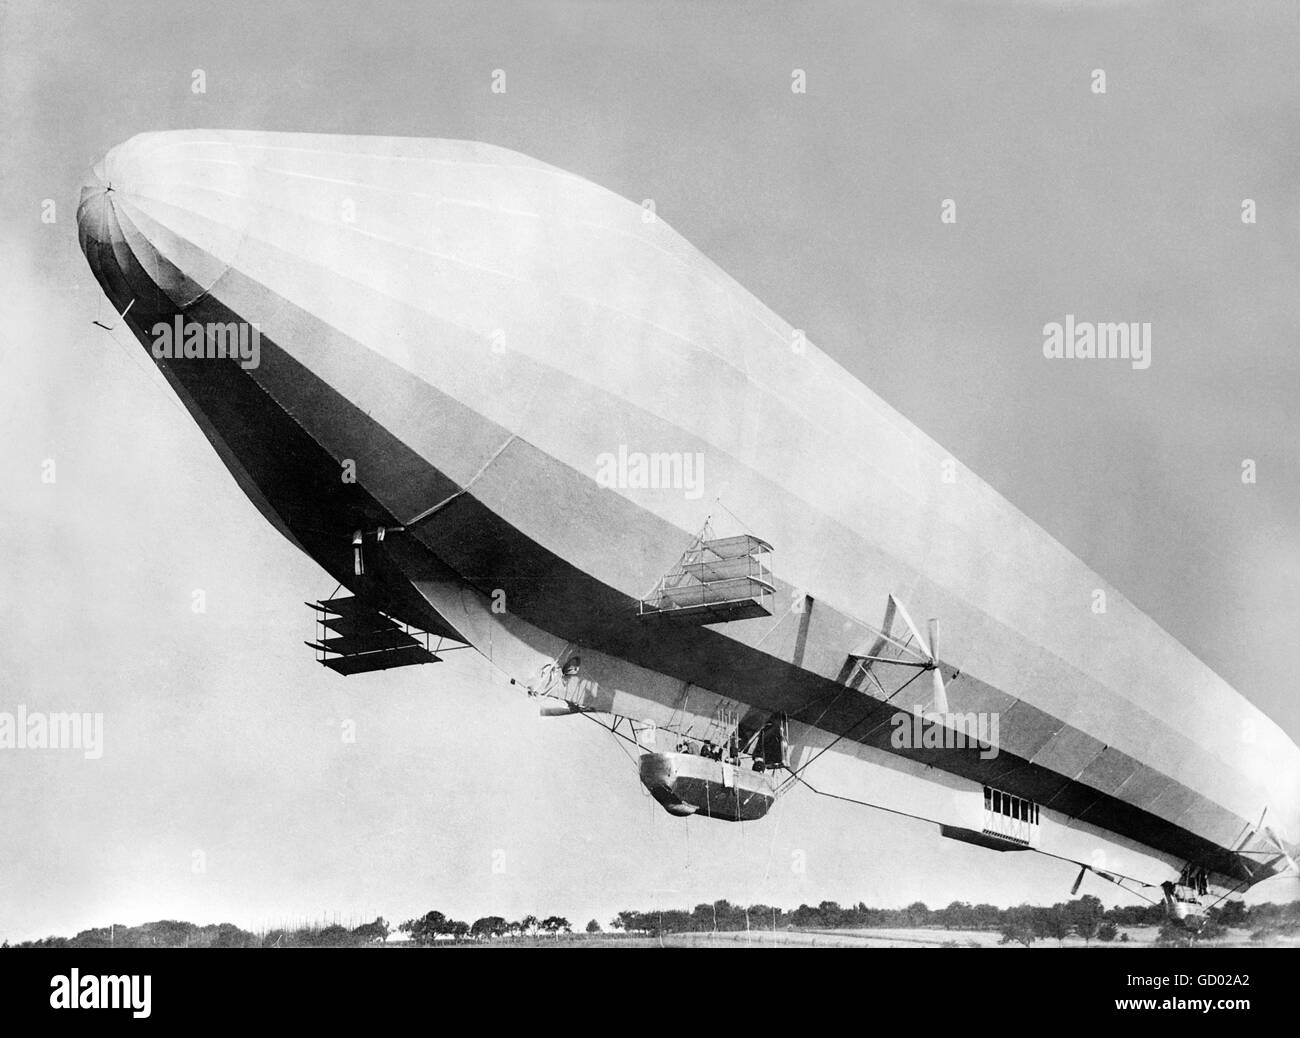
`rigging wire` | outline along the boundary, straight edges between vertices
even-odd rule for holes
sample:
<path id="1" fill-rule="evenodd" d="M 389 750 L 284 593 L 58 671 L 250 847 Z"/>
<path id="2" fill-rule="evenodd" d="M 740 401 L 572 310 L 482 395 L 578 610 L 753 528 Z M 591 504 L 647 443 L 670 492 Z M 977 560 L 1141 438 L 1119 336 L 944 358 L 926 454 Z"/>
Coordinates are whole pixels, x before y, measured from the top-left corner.
<path id="1" fill-rule="evenodd" d="M 619 740 L 625 741 L 639 747 L 635 740 L 620 732 L 613 726 L 607 725 L 585 711 L 579 711 L 580 715 L 608 732 Z M 616 743 L 632 765 L 637 769 L 639 775 L 639 765 L 636 760 L 621 743 Z"/>
<path id="2" fill-rule="evenodd" d="M 845 738 L 861 725 L 876 715 L 874 709 L 838 735 L 816 753 L 798 769 L 793 770 L 783 785 L 788 785 L 791 780 L 802 781 L 802 773 L 826 752 Z M 887 703 L 903 691 L 926 671 L 918 671 L 912 677 L 905 682 L 884 702 Z"/>
<path id="3" fill-rule="evenodd" d="M 1221 902 L 1225 899 L 1245 888 L 1249 881 L 1243 881 L 1220 897 L 1211 905 L 1207 908 L 1207 912 L 1215 908 Z"/>
<path id="4" fill-rule="evenodd" d="M 135 349 L 127 345 L 115 334 L 117 325 L 112 328 L 97 324 L 127 355 L 128 363 L 133 366 L 144 375 L 147 381 L 156 383 L 157 377 L 162 377 L 169 391 L 164 392 L 164 398 L 188 420 L 192 420 L 193 417 L 179 400 L 170 384 L 160 370 L 156 367 L 151 368 L 139 360 Z"/>
<path id="5" fill-rule="evenodd" d="M 726 512 L 752 535 L 757 536 L 754 532 L 754 528 L 738 516 L 724 504 L 722 502 L 720 493 L 715 500 L 715 504 Z"/>

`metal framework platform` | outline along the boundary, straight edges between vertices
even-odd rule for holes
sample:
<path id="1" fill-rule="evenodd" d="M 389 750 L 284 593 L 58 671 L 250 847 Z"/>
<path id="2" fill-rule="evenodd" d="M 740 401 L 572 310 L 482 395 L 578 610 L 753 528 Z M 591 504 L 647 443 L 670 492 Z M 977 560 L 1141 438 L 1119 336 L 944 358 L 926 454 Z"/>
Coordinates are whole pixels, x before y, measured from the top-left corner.
<path id="1" fill-rule="evenodd" d="M 440 661 L 430 646 L 431 633 L 399 622 L 351 595 L 305 603 L 316 612 L 317 641 L 304 643 L 316 650 L 318 662 L 343 676 Z M 438 637 L 439 650 L 443 639 Z"/>
<path id="2" fill-rule="evenodd" d="M 771 615 L 774 593 L 770 559 L 772 548 L 767 542 L 748 534 L 709 540 L 707 525 L 705 531 L 692 543 L 674 569 L 662 578 L 650 596 L 640 601 L 637 613 L 642 617 L 659 617 L 700 624 L 711 624 Z"/>

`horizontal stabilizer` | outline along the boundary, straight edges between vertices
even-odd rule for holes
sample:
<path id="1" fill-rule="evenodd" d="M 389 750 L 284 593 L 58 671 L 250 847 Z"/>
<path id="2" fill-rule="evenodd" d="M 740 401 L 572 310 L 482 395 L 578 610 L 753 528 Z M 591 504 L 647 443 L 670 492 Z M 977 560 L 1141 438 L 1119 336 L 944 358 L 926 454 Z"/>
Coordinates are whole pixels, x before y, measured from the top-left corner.
<path id="1" fill-rule="evenodd" d="M 318 635 L 316 641 L 306 643 L 317 652 L 317 662 L 344 676 L 440 661 L 428 646 L 431 632 L 400 623 L 371 605 L 350 595 L 308 604 L 316 613 Z M 459 642 L 458 637 L 452 632 L 448 635 Z"/>
<path id="2" fill-rule="evenodd" d="M 440 661 L 440 657 L 434 655 L 422 646 L 417 645 L 398 649 L 354 655 L 333 656 L 320 660 L 324 665 L 338 673 L 346 675 L 371 672 L 399 667 Z"/>

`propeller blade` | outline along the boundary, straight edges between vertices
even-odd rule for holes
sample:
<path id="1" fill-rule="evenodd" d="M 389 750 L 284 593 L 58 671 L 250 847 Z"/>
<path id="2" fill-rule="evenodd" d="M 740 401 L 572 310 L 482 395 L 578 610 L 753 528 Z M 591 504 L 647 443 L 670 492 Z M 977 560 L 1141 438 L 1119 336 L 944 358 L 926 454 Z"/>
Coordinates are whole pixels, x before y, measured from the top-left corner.
<path id="1" fill-rule="evenodd" d="M 1264 827 L 1263 831 L 1268 837 L 1270 841 L 1286 861 L 1290 870 L 1297 871 L 1297 865 L 1295 861 L 1287 850 L 1285 846 L 1270 827 Z"/>
<path id="2" fill-rule="evenodd" d="M 934 666 L 932 673 L 932 679 L 934 706 L 936 712 L 946 715 L 949 711 L 943 677 L 938 664 L 939 642 L 939 622 L 937 618 L 932 618 L 928 621 L 929 643 L 929 657 Z"/>
<path id="3" fill-rule="evenodd" d="M 1266 804 L 1261 813 L 1259 820 L 1252 830 L 1248 824 L 1247 831 L 1241 840 L 1236 850 L 1239 851 L 1264 828 L 1264 820 L 1267 815 L 1268 808 Z"/>
<path id="4" fill-rule="evenodd" d="M 1085 865 L 1081 867 L 1080 871 L 1070 890 L 1070 894 L 1072 897 L 1077 894 L 1085 875 L 1088 870 L 1088 866 Z"/>
<path id="5" fill-rule="evenodd" d="M 949 711 L 945 685 L 937 660 L 939 626 L 937 618 L 928 621 L 929 639 L 923 638 L 915 624 L 900 601 L 891 594 L 889 598 L 889 612 L 895 613 L 900 617 L 916 643 L 918 653 L 931 665 L 933 700 L 934 711 L 946 715 Z"/>
<path id="6" fill-rule="evenodd" d="M 947 715 L 949 711 L 943 677 L 937 664 L 931 672 L 933 690 L 934 708 L 937 713 Z"/>
<path id="7" fill-rule="evenodd" d="M 892 633 L 895 610 L 895 600 L 892 595 L 888 595 L 883 624 L 878 635 L 874 640 L 866 653 L 860 653 L 856 655 L 881 656 L 887 644 L 896 646 L 900 649 L 906 648 L 895 640 Z M 865 666 L 869 671 L 870 663 Z"/>
<path id="8" fill-rule="evenodd" d="M 891 636 L 897 602 L 892 594 L 888 596 L 882 631 L 886 637 Z"/>
<path id="9" fill-rule="evenodd" d="M 891 600 L 897 613 L 901 618 L 914 639 L 916 643 L 918 654 L 928 658 L 932 658 L 925 641 L 918 629 L 901 603 L 894 596 L 890 595 Z"/>

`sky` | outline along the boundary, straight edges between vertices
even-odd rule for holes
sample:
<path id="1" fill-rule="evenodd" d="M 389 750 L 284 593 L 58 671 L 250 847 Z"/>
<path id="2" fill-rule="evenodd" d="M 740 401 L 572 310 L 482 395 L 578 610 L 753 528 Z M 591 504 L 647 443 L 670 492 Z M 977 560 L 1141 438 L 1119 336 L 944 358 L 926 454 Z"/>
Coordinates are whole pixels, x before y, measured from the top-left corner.
<path id="1" fill-rule="evenodd" d="M 685 907 L 722 897 L 745 903 L 1050 902 L 1067 899 L 1073 868 L 1040 856 L 1003 858 L 939 838 L 933 826 L 793 791 L 764 822 L 742 826 L 670 818 L 640 788 L 634 763 L 612 738 L 582 718 L 544 719 L 468 651 L 435 665 L 344 679 L 320 667 L 302 641 L 315 633 L 304 600 L 328 596 L 334 583 L 257 515 L 141 349 L 127 350 L 90 322 L 110 315 L 76 245 L 75 200 L 88 165 L 137 131 L 198 127 L 465 138 L 502 144 L 642 201 L 736 279 L 1017 505 L 1300 740 L 1300 454 L 1300 295 L 1295 291 L 1300 239 L 1300 18 L 1293 4 L 805 3 L 262 4 L 170 2 L 56 5 L 0 3 L 0 330 L 0 554 L 0 708 L 103 713 L 104 755 L 0 750 L 0 940 L 165 918 L 265 927 L 308 919 L 401 920 L 435 908 L 455 918 L 563 914 L 578 926 L 625 908 Z M 1042 327 L 1069 314 L 1083 320 L 1152 322 L 1152 366 L 1044 360 Z M 1300 884 L 1281 880 L 1253 891 L 1250 900 L 1292 899 Z M 1091 879 L 1082 888 L 1112 903 L 1127 897 Z"/>

